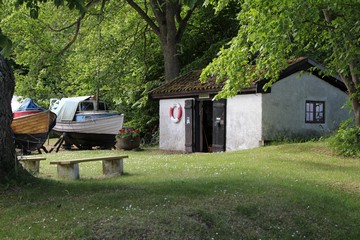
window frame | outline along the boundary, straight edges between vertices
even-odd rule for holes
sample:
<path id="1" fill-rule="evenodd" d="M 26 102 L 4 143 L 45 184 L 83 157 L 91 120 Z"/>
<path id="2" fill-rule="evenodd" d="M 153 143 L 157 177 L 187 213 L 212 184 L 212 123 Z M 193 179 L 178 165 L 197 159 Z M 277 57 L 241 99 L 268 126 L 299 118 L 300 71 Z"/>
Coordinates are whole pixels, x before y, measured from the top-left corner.
<path id="1" fill-rule="evenodd" d="M 325 123 L 325 101 L 310 100 L 306 100 L 305 103 L 305 123 L 313 123 L 317 124 L 321 123 Z M 318 121 L 316 117 L 318 113 L 322 113 L 322 118 L 319 120 Z M 321 104 L 322 106 L 322 110 L 317 110 L 317 104 Z M 308 105 L 311 105 L 312 110 L 308 110 Z M 312 120 L 310 120 L 310 115 L 312 115 Z"/>

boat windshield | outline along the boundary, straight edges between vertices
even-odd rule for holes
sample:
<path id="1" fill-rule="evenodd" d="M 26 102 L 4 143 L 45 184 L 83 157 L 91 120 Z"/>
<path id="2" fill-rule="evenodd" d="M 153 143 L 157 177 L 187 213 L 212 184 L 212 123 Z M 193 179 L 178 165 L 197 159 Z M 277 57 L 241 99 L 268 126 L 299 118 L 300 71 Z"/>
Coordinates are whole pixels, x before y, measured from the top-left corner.
<path id="1" fill-rule="evenodd" d="M 86 101 L 82 102 L 79 104 L 79 110 L 82 111 L 92 111 L 94 110 L 94 106 L 93 102 L 89 102 Z"/>
<path id="2" fill-rule="evenodd" d="M 106 110 L 106 104 L 103 102 L 99 102 L 98 104 L 98 108 L 95 107 L 96 102 L 94 101 L 84 101 L 79 103 L 79 111 L 93 111 L 102 110 Z"/>
<path id="3" fill-rule="evenodd" d="M 98 106 L 98 110 L 108 110 L 106 108 L 106 104 L 103 102 L 99 102 Z"/>

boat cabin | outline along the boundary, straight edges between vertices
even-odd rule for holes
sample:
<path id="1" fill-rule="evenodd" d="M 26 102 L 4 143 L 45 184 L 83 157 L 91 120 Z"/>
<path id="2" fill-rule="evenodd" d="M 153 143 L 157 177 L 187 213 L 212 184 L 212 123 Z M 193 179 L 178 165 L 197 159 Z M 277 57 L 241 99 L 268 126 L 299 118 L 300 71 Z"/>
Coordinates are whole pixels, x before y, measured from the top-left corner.
<path id="1" fill-rule="evenodd" d="M 106 116 L 118 115 L 120 114 L 116 111 L 109 110 L 106 104 L 102 101 L 97 101 L 94 97 L 86 96 L 82 96 L 84 97 L 62 98 L 61 100 L 55 99 L 50 99 L 50 109 L 55 112 L 58 116 L 57 122 L 72 121 L 83 121 L 88 120 L 105 117 Z"/>
<path id="2" fill-rule="evenodd" d="M 90 100 L 85 100 L 81 102 L 79 102 L 78 109 L 79 112 L 88 111 L 104 111 L 108 110 L 106 104 L 104 102 L 100 101 L 97 102 L 95 99 L 88 99 Z"/>

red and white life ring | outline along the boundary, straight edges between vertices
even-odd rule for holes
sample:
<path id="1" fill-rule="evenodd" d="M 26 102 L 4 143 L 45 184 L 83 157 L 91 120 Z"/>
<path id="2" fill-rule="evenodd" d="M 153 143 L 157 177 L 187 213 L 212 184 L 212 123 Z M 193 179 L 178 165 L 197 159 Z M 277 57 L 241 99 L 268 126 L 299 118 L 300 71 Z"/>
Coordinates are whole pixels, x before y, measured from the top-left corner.
<path id="1" fill-rule="evenodd" d="M 172 121 L 176 123 L 180 121 L 182 116 L 182 108 L 180 104 L 178 103 L 171 105 L 169 110 L 169 114 L 171 121 Z M 177 113 L 176 118 L 174 115 L 174 109 L 177 109 Z"/>

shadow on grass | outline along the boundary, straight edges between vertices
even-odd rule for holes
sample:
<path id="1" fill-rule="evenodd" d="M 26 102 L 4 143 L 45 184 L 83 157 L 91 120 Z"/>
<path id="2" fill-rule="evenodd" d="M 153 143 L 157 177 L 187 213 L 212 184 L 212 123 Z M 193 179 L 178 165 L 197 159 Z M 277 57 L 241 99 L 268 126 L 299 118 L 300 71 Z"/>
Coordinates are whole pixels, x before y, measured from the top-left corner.
<path id="1" fill-rule="evenodd" d="M 41 179 L 37 179 L 29 183 L 20 189 L 6 192 L 1 201 L 3 203 L 8 200 L 14 205 L 25 209 L 30 205 L 33 209 L 29 212 L 38 210 L 48 214 L 55 210 L 65 211 L 67 216 L 72 216 L 72 212 L 80 212 L 79 218 L 83 219 L 85 226 L 78 226 L 83 239 L 160 239 L 171 237 L 173 239 L 208 239 L 218 236 L 223 239 L 282 238 L 341 239 L 355 239 L 360 237 L 359 221 L 360 203 L 357 196 L 324 186 L 313 185 L 308 182 L 302 182 L 285 179 L 263 178 L 258 176 L 215 178 L 211 178 L 140 182 L 132 183 L 122 181 L 123 178 L 130 178 L 131 174 L 127 174 L 122 177 L 107 179 L 85 179 L 77 181 L 60 181 Z M 96 216 L 90 218 L 81 215 L 80 209 L 90 209 L 94 211 L 99 208 L 103 211 Z"/>

